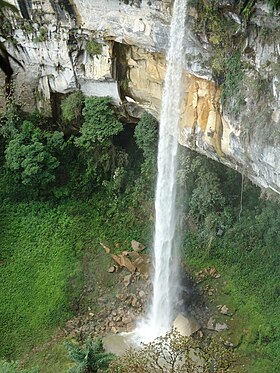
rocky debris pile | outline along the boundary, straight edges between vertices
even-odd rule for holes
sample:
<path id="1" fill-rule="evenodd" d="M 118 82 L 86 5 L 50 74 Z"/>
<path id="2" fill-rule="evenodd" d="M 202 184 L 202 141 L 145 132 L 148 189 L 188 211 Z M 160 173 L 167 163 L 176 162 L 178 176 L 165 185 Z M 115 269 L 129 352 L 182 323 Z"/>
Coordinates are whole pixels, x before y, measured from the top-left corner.
<path id="1" fill-rule="evenodd" d="M 133 273 L 138 272 L 146 278 L 144 279 L 148 279 L 149 275 L 150 267 L 150 259 L 148 255 L 139 253 L 145 249 L 145 246 L 137 241 L 132 240 L 131 245 L 133 251 L 123 251 L 118 254 L 112 254 L 112 259 L 118 264 L 111 266 L 108 270 L 108 272 L 113 273 L 119 270 L 119 268 L 126 268 L 129 272 Z M 110 253 L 110 249 L 102 243 L 99 244 L 104 248 L 106 254 Z"/>
<path id="2" fill-rule="evenodd" d="M 106 254 L 110 254 L 112 258 L 116 263 L 107 270 L 114 276 L 114 273 L 123 271 L 123 275 L 120 282 L 116 285 L 116 294 L 113 299 L 111 294 L 101 294 L 96 300 L 94 307 L 88 307 L 88 313 L 75 317 L 67 322 L 64 329 L 65 335 L 81 340 L 85 339 L 88 335 L 94 338 L 97 336 L 103 336 L 109 333 L 129 332 L 133 330 L 137 321 L 141 318 L 151 294 L 152 285 L 149 279 L 150 259 L 147 254 L 141 253 L 146 247 L 133 239 L 131 243 L 133 251 L 124 251 L 119 254 L 111 254 L 110 248 L 104 244 L 100 243 Z M 91 308 L 98 309 L 98 312 L 94 312 Z"/>
<path id="3" fill-rule="evenodd" d="M 196 273 L 196 279 L 197 283 L 199 283 L 203 281 L 208 278 L 212 278 L 217 279 L 221 277 L 221 276 L 218 272 L 214 266 L 211 267 L 207 268 L 206 268 Z"/>

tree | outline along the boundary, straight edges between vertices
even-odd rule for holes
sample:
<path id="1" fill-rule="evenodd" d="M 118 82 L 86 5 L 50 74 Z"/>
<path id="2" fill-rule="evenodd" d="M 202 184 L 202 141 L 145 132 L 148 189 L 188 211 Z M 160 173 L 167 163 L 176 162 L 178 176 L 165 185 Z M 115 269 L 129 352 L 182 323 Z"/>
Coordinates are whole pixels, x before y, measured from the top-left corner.
<path id="1" fill-rule="evenodd" d="M 108 368 L 107 373 L 129 373 L 133 372 L 142 373 L 191 373 L 195 372 L 214 373 L 223 373 L 228 372 L 231 365 L 234 359 L 233 352 L 222 345 L 222 343 L 215 340 L 196 340 L 190 337 L 185 337 L 174 330 L 165 335 L 156 339 L 152 342 L 148 344 L 144 344 L 143 348 L 136 350 L 132 349 L 128 350 L 125 354 L 113 361 Z"/>
<path id="2" fill-rule="evenodd" d="M 63 150 L 64 144 L 63 133 L 56 131 L 52 133 L 50 132 L 45 132 L 40 129 L 35 127 L 32 122 L 24 121 L 20 132 L 16 133 L 12 140 L 9 142 L 5 151 L 6 166 L 14 175 L 15 179 L 23 184 L 43 188 L 47 186 L 53 181 L 55 180 L 55 171 L 60 163 L 58 159 L 58 150 Z"/>
<path id="3" fill-rule="evenodd" d="M 156 119 L 149 113 L 145 112 L 141 118 L 136 126 L 134 134 L 135 140 L 137 145 L 143 152 L 145 158 L 152 162 L 156 159 L 157 148 L 158 132 L 158 124 Z"/>
<path id="4" fill-rule="evenodd" d="M 134 134 L 135 142 L 139 149 L 143 152 L 144 160 L 141 165 L 141 174 L 137 181 L 137 193 L 138 197 L 142 194 L 142 203 L 147 197 L 154 198 L 154 187 L 156 176 L 157 145 L 158 143 L 158 123 L 154 117 L 150 113 L 145 112 L 140 119 L 135 128 Z M 141 198 L 136 198 L 140 201 Z"/>
<path id="5" fill-rule="evenodd" d="M 123 130 L 123 125 L 118 119 L 115 111 L 113 110 L 111 102 L 111 98 L 107 97 L 90 97 L 85 100 L 85 106 L 82 113 L 83 113 L 84 121 L 82 128 L 80 130 L 80 137 L 76 140 L 76 144 L 80 147 L 86 150 L 90 150 L 92 147 L 98 143 L 104 145 L 111 144 L 113 137 Z"/>
<path id="6" fill-rule="evenodd" d="M 116 113 L 113 108 L 109 97 L 91 97 L 86 99 L 85 100 L 85 106 L 83 110 L 84 123 L 80 129 L 80 136 L 75 139 L 75 144 L 80 150 L 80 154 L 86 164 L 86 180 L 97 182 L 112 178 L 116 169 L 123 167 L 126 162 L 126 154 L 113 144 L 114 136 L 118 135 L 123 129 L 123 125 L 119 120 Z"/>
<path id="7" fill-rule="evenodd" d="M 100 371 L 100 370 L 104 370 L 108 367 L 109 363 L 115 359 L 114 355 L 110 353 L 106 353 L 104 350 L 103 343 L 101 338 L 99 338 L 94 341 L 92 341 L 89 336 L 83 349 L 79 345 L 72 343 L 66 341 L 65 346 L 68 351 L 70 358 L 75 361 L 76 365 L 74 367 L 70 368 L 69 373 L 96 373 Z"/>

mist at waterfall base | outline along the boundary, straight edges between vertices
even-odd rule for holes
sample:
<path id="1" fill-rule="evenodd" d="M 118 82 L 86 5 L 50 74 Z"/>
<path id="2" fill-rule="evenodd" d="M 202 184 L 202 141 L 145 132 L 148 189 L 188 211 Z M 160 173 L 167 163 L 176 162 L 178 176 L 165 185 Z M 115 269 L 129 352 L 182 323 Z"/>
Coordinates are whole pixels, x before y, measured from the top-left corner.
<path id="1" fill-rule="evenodd" d="M 169 48 L 167 56 L 167 69 L 164 84 L 160 121 L 158 152 L 158 169 L 155 204 L 154 263 L 153 292 L 152 303 L 148 315 L 138 326 L 135 332 L 135 338 L 142 342 L 149 342 L 169 331 L 176 315 L 174 315 L 175 306 L 178 301 L 179 289 L 179 240 L 177 236 L 177 224 L 176 201 L 177 191 L 176 176 L 177 168 L 178 134 L 182 93 L 182 84 L 184 60 L 184 54 L 183 43 L 185 32 L 186 0 L 175 0 L 171 25 Z"/>

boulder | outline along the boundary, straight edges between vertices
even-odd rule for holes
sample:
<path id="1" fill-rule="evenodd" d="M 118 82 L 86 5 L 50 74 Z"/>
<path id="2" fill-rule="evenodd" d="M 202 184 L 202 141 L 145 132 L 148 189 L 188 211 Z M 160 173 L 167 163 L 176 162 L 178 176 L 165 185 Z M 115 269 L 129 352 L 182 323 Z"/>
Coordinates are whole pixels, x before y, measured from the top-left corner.
<path id="1" fill-rule="evenodd" d="M 136 269 L 136 268 L 132 263 L 128 257 L 123 257 L 123 266 L 127 268 L 130 271 L 128 272 L 134 273 Z"/>
<path id="2" fill-rule="evenodd" d="M 123 254 L 119 254 L 117 255 L 112 255 L 112 259 L 120 266 L 122 267 L 126 267 L 130 272 L 134 273 L 136 269 L 136 268 L 132 263 L 130 259 L 126 256 L 121 255 Z"/>
<path id="3" fill-rule="evenodd" d="M 133 250 L 133 251 L 138 252 L 143 251 L 145 248 L 145 246 L 141 243 L 135 240 L 132 240 L 131 242 L 131 246 Z"/>
<path id="4" fill-rule="evenodd" d="M 220 309 L 220 313 L 224 315 L 229 315 L 229 310 L 227 306 L 225 305 L 223 305 Z"/>
<path id="5" fill-rule="evenodd" d="M 183 336 L 189 337 L 190 336 L 201 328 L 200 324 L 195 320 L 192 316 L 179 314 L 176 318 L 173 323 L 173 327 Z"/>
<path id="6" fill-rule="evenodd" d="M 207 329 L 212 330 L 219 332 L 220 332 L 227 329 L 228 328 L 226 323 L 222 323 L 222 324 L 218 322 L 212 317 L 211 316 L 207 323 Z"/>

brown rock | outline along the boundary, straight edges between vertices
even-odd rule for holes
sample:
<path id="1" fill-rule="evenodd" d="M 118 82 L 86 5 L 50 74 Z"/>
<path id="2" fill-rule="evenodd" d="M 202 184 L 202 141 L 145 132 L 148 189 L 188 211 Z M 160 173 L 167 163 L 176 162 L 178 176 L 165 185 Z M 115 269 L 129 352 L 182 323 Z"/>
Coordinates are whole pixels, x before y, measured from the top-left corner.
<path id="1" fill-rule="evenodd" d="M 126 297 L 125 294 L 119 293 L 116 295 L 117 296 L 115 297 L 121 301 L 125 300 Z"/>
<path id="2" fill-rule="evenodd" d="M 133 250 L 133 251 L 138 252 L 143 251 L 145 248 L 145 246 L 141 243 L 135 240 L 132 240 L 131 242 L 131 246 Z"/>
<path id="3" fill-rule="evenodd" d="M 133 261 L 133 265 L 138 268 L 138 266 L 140 266 L 144 261 L 144 259 L 143 258 L 139 256 L 138 258 Z"/>
<path id="4" fill-rule="evenodd" d="M 123 280 L 124 285 L 127 287 L 130 285 L 132 277 L 132 274 L 128 274 L 130 275 L 126 275 Z"/>
<path id="5" fill-rule="evenodd" d="M 136 296 L 133 296 L 133 298 L 131 302 L 132 307 L 136 308 L 140 305 Z"/>
<path id="6" fill-rule="evenodd" d="M 128 254 L 132 261 L 133 261 L 139 258 L 140 257 L 142 256 L 138 253 L 133 251 L 132 252 L 128 252 Z"/>
<path id="7" fill-rule="evenodd" d="M 124 324 L 127 324 L 132 323 L 132 317 L 130 316 L 126 316 L 128 317 L 123 317 L 122 320 Z"/>
<path id="8" fill-rule="evenodd" d="M 120 331 L 119 330 L 117 327 L 113 326 L 112 328 L 111 326 L 111 332 L 115 334 L 116 334 Z"/>
<path id="9" fill-rule="evenodd" d="M 118 255 L 112 255 L 112 259 L 120 266 L 122 266 L 122 264 L 121 257 Z"/>
<path id="10" fill-rule="evenodd" d="M 116 271 L 116 267 L 115 266 L 111 266 L 107 271 L 107 272 L 112 273 L 114 273 Z"/>
<path id="11" fill-rule="evenodd" d="M 107 252 L 107 254 L 110 253 L 110 248 L 105 245 L 101 242 L 100 243 L 100 244 L 103 248 L 106 254 Z"/>
<path id="12" fill-rule="evenodd" d="M 131 273 L 134 273 L 136 269 L 136 268 L 132 263 L 128 257 L 122 257 L 123 259 L 123 266 L 127 268 Z"/>

